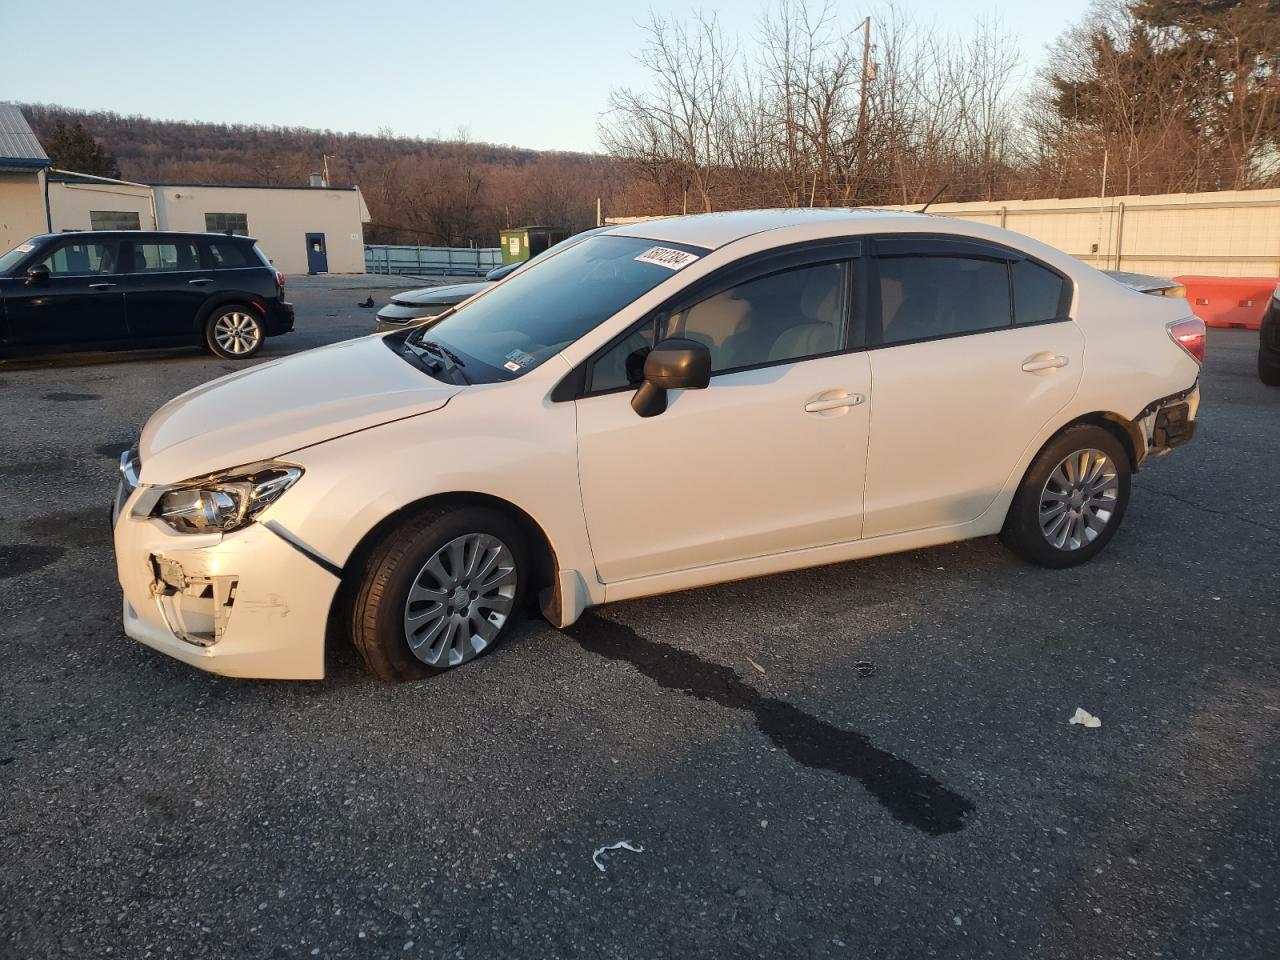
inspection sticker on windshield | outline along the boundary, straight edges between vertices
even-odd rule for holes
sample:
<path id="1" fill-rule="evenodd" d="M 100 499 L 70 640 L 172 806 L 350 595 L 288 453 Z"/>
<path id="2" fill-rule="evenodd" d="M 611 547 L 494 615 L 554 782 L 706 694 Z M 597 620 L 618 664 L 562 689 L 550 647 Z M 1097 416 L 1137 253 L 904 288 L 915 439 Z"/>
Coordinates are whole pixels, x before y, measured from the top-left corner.
<path id="1" fill-rule="evenodd" d="M 19 245 L 15 248 L 15 251 L 24 253 L 29 252 L 35 248 L 34 244 L 28 243 L 24 243 Z"/>
<path id="2" fill-rule="evenodd" d="M 514 349 L 507 354 L 505 358 L 508 362 L 504 365 L 508 369 L 518 370 L 524 367 L 533 366 L 536 362 L 536 358 L 530 354 L 518 349 Z M 511 364 L 515 364 L 514 368 Z"/>
<path id="3" fill-rule="evenodd" d="M 674 271 L 682 268 L 699 259 L 697 255 L 678 249 L 659 246 L 650 248 L 634 258 L 636 261 L 650 263 L 664 267 Z"/>

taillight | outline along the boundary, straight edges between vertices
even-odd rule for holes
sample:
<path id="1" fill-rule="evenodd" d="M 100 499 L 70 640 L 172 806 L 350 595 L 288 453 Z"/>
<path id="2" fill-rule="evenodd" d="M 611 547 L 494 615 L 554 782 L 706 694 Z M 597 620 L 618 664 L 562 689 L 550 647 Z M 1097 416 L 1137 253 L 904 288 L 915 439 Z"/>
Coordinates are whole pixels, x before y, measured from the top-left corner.
<path id="1" fill-rule="evenodd" d="M 281 294 L 284 290 L 286 281 L 285 275 L 280 271 L 276 269 L 276 279 L 278 288 Z"/>
<path id="2" fill-rule="evenodd" d="M 1206 329 L 1204 322 L 1196 316 L 1172 322 L 1167 325 L 1169 336 L 1199 364 L 1203 365 L 1205 353 Z"/>

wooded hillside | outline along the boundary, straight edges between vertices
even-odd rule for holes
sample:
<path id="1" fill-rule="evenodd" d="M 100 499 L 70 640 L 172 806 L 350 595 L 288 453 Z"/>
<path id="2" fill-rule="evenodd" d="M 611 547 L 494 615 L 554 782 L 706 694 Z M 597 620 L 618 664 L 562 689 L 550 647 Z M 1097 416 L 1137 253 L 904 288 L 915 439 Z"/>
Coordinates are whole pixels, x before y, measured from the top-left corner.
<path id="1" fill-rule="evenodd" d="M 374 221 L 366 234 L 366 241 L 496 246 L 500 228 L 535 223 L 564 225 L 576 231 L 594 225 L 597 195 L 607 208 L 630 213 L 645 197 L 627 193 L 630 179 L 620 163 L 609 158 L 578 153 L 550 153 L 456 140 L 429 140 L 293 128 L 164 121 L 105 112 L 83 112 L 50 105 L 22 105 L 23 112 L 46 147 L 57 140 L 57 131 L 78 123 L 116 162 L 123 179 L 223 183 L 307 184 L 309 174 L 321 172 L 325 154 L 333 184 L 360 184 Z"/>

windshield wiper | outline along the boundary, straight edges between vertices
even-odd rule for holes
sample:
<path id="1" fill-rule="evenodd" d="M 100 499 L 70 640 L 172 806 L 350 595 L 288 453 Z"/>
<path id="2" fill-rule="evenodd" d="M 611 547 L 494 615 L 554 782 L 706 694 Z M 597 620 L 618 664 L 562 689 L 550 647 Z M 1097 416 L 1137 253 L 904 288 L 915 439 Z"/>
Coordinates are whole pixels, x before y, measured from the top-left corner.
<path id="1" fill-rule="evenodd" d="M 464 367 L 465 363 L 454 353 L 435 341 L 428 340 L 424 339 L 419 340 L 418 345 L 427 351 L 435 354 L 449 360 L 455 365 L 459 367 Z"/>
<path id="2" fill-rule="evenodd" d="M 422 339 L 412 346 L 430 356 L 424 358 L 436 364 L 438 369 L 461 385 L 466 385 L 470 382 L 461 369 L 465 364 L 451 351 L 434 341 Z"/>
<path id="3" fill-rule="evenodd" d="M 456 384 L 461 385 L 466 385 L 470 382 L 460 368 L 458 364 L 454 362 L 439 349 L 429 350 L 425 344 L 417 344 L 407 338 L 402 343 L 402 348 L 406 351 L 431 375 L 443 374 Z"/>

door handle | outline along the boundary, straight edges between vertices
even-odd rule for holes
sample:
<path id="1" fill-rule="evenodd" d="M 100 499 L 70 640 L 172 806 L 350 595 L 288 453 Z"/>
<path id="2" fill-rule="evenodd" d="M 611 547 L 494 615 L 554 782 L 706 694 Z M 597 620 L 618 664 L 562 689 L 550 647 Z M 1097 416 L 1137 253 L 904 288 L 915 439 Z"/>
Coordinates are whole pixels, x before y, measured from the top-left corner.
<path id="1" fill-rule="evenodd" d="M 88 285 L 91 290 L 105 290 L 116 286 L 116 284 L 107 282 L 96 282 Z"/>
<path id="2" fill-rule="evenodd" d="M 1021 368 L 1024 372 L 1046 374 L 1052 370 L 1066 366 L 1070 362 L 1068 357 L 1046 353 L 1036 354 L 1028 358 L 1022 363 Z"/>
<path id="3" fill-rule="evenodd" d="M 200 285 L 209 284 L 213 282 L 212 278 L 202 278 L 198 279 L 188 280 L 189 285 Z"/>
<path id="4" fill-rule="evenodd" d="M 865 401 L 865 396 L 861 394 L 842 394 L 844 395 L 830 397 L 821 395 L 807 402 L 804 406 L 805 411 L 812 413 L 859 405 Z"/>

